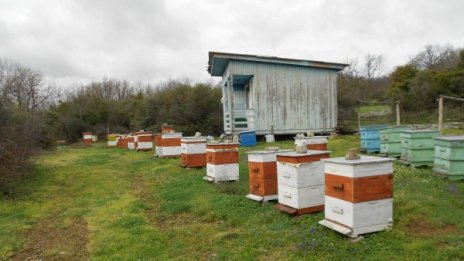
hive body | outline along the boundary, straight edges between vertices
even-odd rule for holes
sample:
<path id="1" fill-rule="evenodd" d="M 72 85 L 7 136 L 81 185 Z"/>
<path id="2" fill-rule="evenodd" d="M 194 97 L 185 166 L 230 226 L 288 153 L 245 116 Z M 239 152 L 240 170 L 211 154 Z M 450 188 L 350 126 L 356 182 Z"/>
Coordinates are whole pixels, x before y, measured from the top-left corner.
<path id="1" fill-rule="evenodd" d="M 447 176 L 450 180 L 464 180 L 464 136 L 443 136 L 435 138 L 434 163 L 434 167 L 433 169 L 435 173 Z"/>
<path id="2" fill-rule="evenodd" d="M 307 153 L 298 153 L 294 152 L 277 155 L 278 198 L 279 203 L 277 208 L 290 214 L 297 214 L 297 215 L 315 212 L 323 210 L 324 204 L 324 173 L 323 164 L 320 160 L 330 156 L 328 151 L 309 150 Z"/>
<path id="3" fill-rule="evenodd" d="M 308 150 L 327 150 L 327 137 L 325 136 L 302 137 L 301 137 L 296 136 L 298 137 L 294 137 L 295 141 L 295 145 L 306 145 Z"/>
<path id="4" fill-rule="evenodd" d="M 343 158 L 324 159 L 325 185 L 325 220 L 318 223 L 354 238 L 361 234 L 379 231 L 392 227 L 393 219 L 393 164 L 391 159 L 367 156 L 361 156 L 361 159 L 355 160 L 347 160 Z"/>
<path id="5" fill-rule="evenodd" d="M 182 137 L 181 140 L 181 166 L 186 167 L 206 167 L 206 137 Z"/>
<path id="6" fill-rule="evenodd" d="M 387 125 L 372 125 L 368 126 L 361 126 L 360 129 L 360 133 L 361 149 L 366 151 L 370 153 L 375 152 L 379 152 L 380 150 L 380 138 L 379 131 L 380 129 L 384 129 L 388 127 Z"/>
<path id="7" fill-rule="evenodd" d="M 177 133 L 173 132 L 169 133 L 163 133 L 155 135 L 155 140 L 156 148 L 155 152 L 157 156 L 162 157 L 180 157 L 181 155 L 181 141 L 182 133 L 178 132 Z"/>
<path id="8" fill-rule="evenodd" d="M 206 144 L 206 175 L 204 179 L 212 182 L 239 181 L 239 164 L 238 143 L 216 143 L 214 144 Z"/>
<path id="9" fill-rule="evenodd" d="M 402 132 L 410 130 L 410 128 L 405 126 L 394 126 L 396 127 L 391 127 L 379 130 L 380 140 L 380 153 L 389 157 L 397 157 L 401 156 L 401 138 L 400 136 L 401 132 Z"/>
<path id="10" fill-rule="evenodd" d="M 405 163 L 415 167 L 422 166 L 433 166 L 434 161 L 435 143 L 434 138 L 438 136 L 439 132 L 435 130 L 411 130 L 400 133 L 401 141 L 401 160 Z"/>

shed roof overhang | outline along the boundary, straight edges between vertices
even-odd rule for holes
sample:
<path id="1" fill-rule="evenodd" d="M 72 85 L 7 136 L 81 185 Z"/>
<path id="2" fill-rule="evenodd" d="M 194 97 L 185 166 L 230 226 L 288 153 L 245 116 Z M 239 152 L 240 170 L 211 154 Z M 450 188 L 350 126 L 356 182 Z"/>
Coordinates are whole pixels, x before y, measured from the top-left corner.
<path id="1" fill-rule="evenodd" d="M 337 71 L 343 70 L 348 64 L 317 61 L 311 60 L 307 60 L 288 58 L 283 58 L 271 56 L 264 56 L 245 54 L 232 53 L 216 52 L 209 52 L 208 68 L 207 71 L 213 76 L 222 76 L 230 60 L 245 61 L 263 63 L 269 63 L 286 65 L 319 68 L 325 69 L 329 69 Z"/>

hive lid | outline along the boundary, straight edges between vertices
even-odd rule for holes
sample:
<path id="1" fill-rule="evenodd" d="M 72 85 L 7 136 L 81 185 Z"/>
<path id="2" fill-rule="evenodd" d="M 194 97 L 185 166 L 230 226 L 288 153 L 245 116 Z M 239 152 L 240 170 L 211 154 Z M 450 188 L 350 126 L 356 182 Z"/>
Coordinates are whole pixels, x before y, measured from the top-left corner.
<path id="1" fill-rule="evenodd" d="M 356 165 L 369 164 L 378 163 L 391 162 L 394 160 L 390 158 L 377 157 L 373 156 L 367 156 L 361 155 L 361 159 L 352 160 L 348 160 L 343 157 L 332 158 L 322 159 L 322 161 L 327 162 L 343 164 L 350 165 Z"/>
<path id="2" fill-rule="evenodd" d="M 303 157 L 307 156 L 316 155 L 326 154 L 330 153 L 330 151 L 316 150 L 309 150 L 305 153 L 298 153 L 294 151 L 293 151 L 286 153 L 279 153 L 276 155 L 280 156 L 295 157 Z"/>
<path id="3" fill-rule="evenodd" d="M 251 151 L 247 152 L 247 154 L 281 154 L 288 155 L 286 154 L 294 151 L 287 149 L 280 149 L 276 151 L 265 150 L 261 150 Z"/>
<path id="4" fill-rule="evenodd" d="M 435 138 L 436 140 L 453 141 L 464 141 L 464 135 L 459 135 L 461 136 L 440 136 Z"/>

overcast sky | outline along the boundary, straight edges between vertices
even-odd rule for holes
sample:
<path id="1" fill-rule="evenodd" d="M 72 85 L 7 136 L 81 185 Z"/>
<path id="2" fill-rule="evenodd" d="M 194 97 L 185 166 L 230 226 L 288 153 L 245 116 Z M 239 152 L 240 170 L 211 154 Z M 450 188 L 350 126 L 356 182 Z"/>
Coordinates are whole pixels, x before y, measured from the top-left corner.
<path id="1" fill-rule="evenodd" d="M 361 60 L 367 53 L 383 55 L 387 71 L 399 64 L 403 64 L 427 44 L 450 44 L 456 47 L 464 47 L 464 0 L 458 0 L 407 0 L 386 0 L 382 1 L 362 0 L 326 0 L 261 0 L 138 0 L 129 1 L 115 0 L 0 0 L 0 57 L 40 70 L 61 85 L 84 83 L 106 77 L 156 84 L 169 79 L 187 77 L 195 81 L 203 81 L 211 78 L 206 71 L 209 50 L 339 62 L 354 58 Z"/>

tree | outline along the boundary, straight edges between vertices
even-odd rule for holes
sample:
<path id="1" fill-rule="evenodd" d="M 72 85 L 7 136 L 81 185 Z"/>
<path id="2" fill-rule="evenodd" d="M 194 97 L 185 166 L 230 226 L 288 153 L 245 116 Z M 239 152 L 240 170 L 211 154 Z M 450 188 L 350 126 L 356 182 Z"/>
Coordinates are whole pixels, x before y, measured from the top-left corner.
<path id="1" fill-rule="evenodd" d="M 456 50 L 452 46 L 448 45 L 440 46 L 442 45 L 426 45 L 423 51 L 420 52 L 412 58 L 410 59 L 410 63 L 418 69 L 439 70 L 447 70 L 453 68 L 457 63 L 459 58 Z"/>

